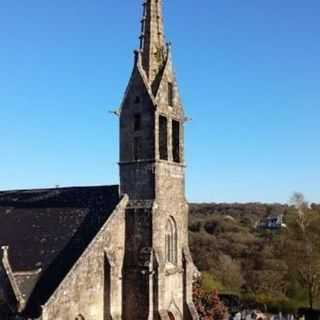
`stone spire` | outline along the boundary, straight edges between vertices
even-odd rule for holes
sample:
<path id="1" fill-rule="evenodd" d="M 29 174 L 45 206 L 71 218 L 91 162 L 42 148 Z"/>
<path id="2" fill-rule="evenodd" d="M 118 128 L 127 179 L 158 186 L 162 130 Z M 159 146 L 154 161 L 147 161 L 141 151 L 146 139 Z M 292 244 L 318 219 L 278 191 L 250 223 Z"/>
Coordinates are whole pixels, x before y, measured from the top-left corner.
<path id="1" fill-rule="evenodd" d="M 141 23 L 140 48 L 142 60 L 142 65 L 151 84 L 163 65 L 167 55 L 167 51 L 164 34 L 163 20 L 162 9 L 162 0 L 145 0 L 143 4 L 143 15 Z"/>

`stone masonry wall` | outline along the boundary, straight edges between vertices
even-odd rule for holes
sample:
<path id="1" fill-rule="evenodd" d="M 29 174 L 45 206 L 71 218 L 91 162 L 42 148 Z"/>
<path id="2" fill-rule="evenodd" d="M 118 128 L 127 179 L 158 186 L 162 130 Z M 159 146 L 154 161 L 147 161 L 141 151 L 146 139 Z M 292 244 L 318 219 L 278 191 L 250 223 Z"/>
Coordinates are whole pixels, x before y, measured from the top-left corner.
<path id="1" fill-rule="evenodd" d="M 124 197 L 106 223 L 81 257 L 43 308 L 43 320 L 73 320 L 81 315 L 85 320 L 121 319 L 122 307 L 122 290 L 121 277 L 124 249 L 125 208 L 129 198 Z"/>

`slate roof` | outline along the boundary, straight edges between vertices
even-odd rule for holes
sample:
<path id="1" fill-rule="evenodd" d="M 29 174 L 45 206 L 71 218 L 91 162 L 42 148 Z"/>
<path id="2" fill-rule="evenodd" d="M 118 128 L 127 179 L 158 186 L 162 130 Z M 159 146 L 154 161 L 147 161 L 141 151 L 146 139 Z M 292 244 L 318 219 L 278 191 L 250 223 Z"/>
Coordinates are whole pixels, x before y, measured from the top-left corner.
<path id="1" fill-rule="evenodd" d="M 0 193 L 0 246 L 9 246 L 9 260 L 14 273 L 24 271 L 35 271 L 41 267 L 41 274 L 25 277 L 22 273 L 16 274 L 16 279 L 21 291 L 30 297 L 26 309 L 26 313 L 31 316 L 37 315 L 40 311 L 40 305 L 44 304 L 54 291 L 109 217 L 120 200 L 118 186 L 101 186 L 97 187 L 77 187 L 33 190 L 4 191 Z"/>

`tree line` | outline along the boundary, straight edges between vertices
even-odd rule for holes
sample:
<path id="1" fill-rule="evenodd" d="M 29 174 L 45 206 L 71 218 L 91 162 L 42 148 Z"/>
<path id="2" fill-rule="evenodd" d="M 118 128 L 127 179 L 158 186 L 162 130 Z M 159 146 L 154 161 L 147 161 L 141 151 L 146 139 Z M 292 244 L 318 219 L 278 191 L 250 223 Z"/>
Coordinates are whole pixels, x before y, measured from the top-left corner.
<path id="1" fill-rule="evenodd" d="M 190 244 L 195 263 L 202 273 L 201 286 L 204 291 L 211 292 L 216 289 L 221 293 L 239 296 L 243 306 L 258 306 L 266 311 L 296 312 L 299 307 L 307 307 L 313 309 L 320 306 L 320 205 L 307 203 L 301 193 L 295 193 L 287 205 L 254 203 L 248 204 L 191 204 L 189 229 L 190 233 Z M 256 227 L 260 220 L 271 214 L 276 215 L 284 215 L 285 226 L 277 230 L 260 229 Z"/>

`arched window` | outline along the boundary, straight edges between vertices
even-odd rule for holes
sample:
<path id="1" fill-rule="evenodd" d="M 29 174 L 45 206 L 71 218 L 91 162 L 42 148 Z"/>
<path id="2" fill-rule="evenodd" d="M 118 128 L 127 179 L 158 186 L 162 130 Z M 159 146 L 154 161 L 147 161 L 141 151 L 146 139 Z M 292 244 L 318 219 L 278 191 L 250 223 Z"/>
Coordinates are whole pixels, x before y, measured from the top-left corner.
<path id="1" fill-rule="evenodd" d="M 176 224 L 172 217 L 167 221 L 166 230 L 166 261 L 176 265 L 177 262 L 177 233 Z"/>
<path id="2" fill-rule="evenodd" d="M 169 319 L 171 320 L 175 320 L 175 319 L 174 315 L 170 312 L 168 312 L 169 316 Z"/>
<path id="3" fill-rule="evenodd" d="M 85 319 L 82 315 L 78 315 L 75 319 L 76 320 L 85 320 Z"/>

